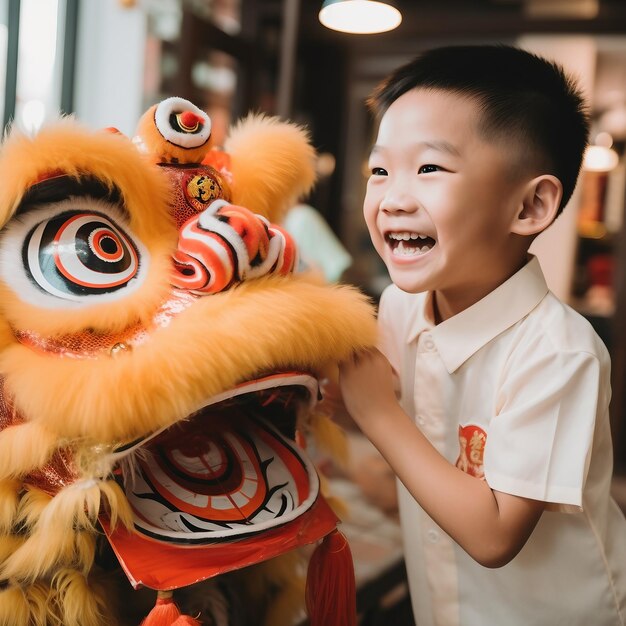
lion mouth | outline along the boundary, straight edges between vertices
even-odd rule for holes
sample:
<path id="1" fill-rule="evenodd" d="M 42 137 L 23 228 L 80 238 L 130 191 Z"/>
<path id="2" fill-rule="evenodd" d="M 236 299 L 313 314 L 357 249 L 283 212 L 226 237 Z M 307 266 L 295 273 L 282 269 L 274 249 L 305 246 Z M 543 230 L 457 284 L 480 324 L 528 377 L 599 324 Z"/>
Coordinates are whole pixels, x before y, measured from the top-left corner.
<path id="1" fill-rule="evenodd" d="M 188 418 L 117 451 L 120 458 L 118 475 L 133 513 L 136 532 L 155 540 L 182 545 L 227 541 L 263 532 L 296 519 L 311 507 L 319 493 L 319 481 L 313 465 L 304 452 L 293 442 L 298 411 L 317 398 L 317 381 L 307 374 L 281 374 L 247 383 L 219 396 Z"/>

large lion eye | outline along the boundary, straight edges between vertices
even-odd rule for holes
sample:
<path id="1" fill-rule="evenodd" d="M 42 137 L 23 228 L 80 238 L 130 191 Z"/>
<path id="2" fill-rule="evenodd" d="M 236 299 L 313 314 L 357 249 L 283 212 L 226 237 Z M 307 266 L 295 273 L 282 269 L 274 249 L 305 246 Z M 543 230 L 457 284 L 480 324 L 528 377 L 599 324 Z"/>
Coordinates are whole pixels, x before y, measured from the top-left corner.
<path id="1" fill-rule="evenodd" d="M 115 205 L 88 197 L 74 197 L 61 202 L 33 208 L 13 221 L 2 234 L 0 258 L 2 278 L 28 301 L 39 305 L 56 306 L 48 296 L 67 302 L 84 303 L 103 298 L 112 299 L 124 296 L 143 282 L 147 257 L 146 252 L 128 228 L 125 218 Z"/>

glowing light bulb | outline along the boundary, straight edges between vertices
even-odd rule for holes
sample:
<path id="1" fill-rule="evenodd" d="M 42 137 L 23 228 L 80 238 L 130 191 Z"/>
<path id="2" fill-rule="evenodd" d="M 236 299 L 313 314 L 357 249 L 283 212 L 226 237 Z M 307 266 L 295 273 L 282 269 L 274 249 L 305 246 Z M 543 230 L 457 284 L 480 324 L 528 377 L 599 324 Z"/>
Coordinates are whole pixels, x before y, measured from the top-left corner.
<path id="1" fill-rule="evenodd" d="M 370 34 L 390 31 L 400 25 L 402 18 L 400 11 L 391 5 L 373 0 L 325 0 L 319 14 L 319 21 L 328 28 L 342 32 L 357 34 Z"/>

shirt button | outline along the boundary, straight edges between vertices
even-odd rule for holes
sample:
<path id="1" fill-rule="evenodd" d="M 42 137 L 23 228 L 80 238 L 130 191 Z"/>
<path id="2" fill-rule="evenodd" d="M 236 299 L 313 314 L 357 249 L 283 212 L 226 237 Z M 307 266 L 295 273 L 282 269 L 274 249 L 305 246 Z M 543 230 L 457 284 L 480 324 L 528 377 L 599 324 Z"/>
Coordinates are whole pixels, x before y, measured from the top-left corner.
<path id="1" fill-rule="evenodd" d="M 426 421 L 425 417 L 421 415 L 418 415 L 416 419 L 417 419 L 417 421 L 418 425 L 423 426 L 425 425 Z"/>
<path id="2" fill-rule="evenodd" d="M 424 346 L 427 350 L 432 351 L 435 347 L 434 341 L 432 340 L 431 336 L 427 334 L 424 338 Z"/>
<path id="3" fill-rule="evenodd" d="M 439 533 L 436 529 L 431 529 L 427 531 L 427 538 L 430 543 L 434 543 L 438 542 L 439 538 Z"/>

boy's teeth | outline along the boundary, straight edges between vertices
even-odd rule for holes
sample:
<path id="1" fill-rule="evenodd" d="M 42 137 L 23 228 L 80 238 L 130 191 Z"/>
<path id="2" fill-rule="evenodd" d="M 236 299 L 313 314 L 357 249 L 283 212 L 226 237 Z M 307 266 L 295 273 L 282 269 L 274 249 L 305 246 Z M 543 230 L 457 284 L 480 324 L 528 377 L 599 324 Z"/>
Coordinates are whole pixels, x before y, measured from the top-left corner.
<path id="1" fill-rule="evenodd" d="M 389 233 L 389 238 L 400 241 L 405 240 L 403 241 L 422 239 L 427 239 L 428 236 L 426 235 L 410 232 L 397 232 L 393 233 Z"/>
<path id="2" fill-rule="evenodd" d="M 422 246 L 421 248 L 418 246 L 405 246 L 405 245 L 402 239 L 398 244 L 393 250 L 394 254 L 405 256 L 420 255 L 427 253 L 431 249 L 430 246 Z"/>
<path id="3" fill-rule="evenodd" d="M 386 235 L 388 239 L 393 254 L 406 257 L 411 256 L 420 256 L 430 251 L 435 243 L 429 236 L 414 232 L 406 231 L 397 231 L 395 232 L 390 232 Z M 422 241 L 424 245 L 420 245 Z"/>

